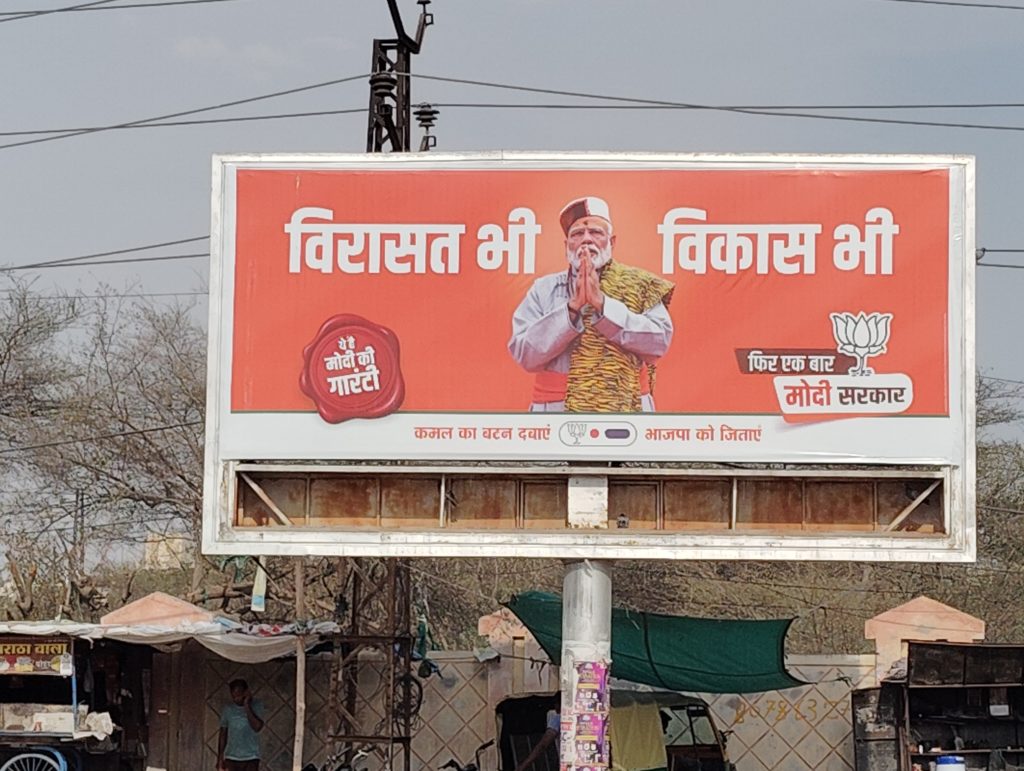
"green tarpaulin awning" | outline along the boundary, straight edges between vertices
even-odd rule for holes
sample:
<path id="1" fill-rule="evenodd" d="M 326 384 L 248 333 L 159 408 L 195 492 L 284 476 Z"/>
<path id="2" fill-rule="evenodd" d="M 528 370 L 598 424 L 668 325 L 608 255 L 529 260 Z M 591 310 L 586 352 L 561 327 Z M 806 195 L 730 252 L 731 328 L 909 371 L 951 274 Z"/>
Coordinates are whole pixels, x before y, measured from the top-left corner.
<path id="1" fill-rule="evenodd" d="M 644 613 L 615 608 L 612 612 L 612 677 L 669 690 L 718 693 L 747 693 L 789 688 L 806 684 L 787 674 L 784 663 L 784 639 L 793 619 L 763 620 L 718 620 Z M 553 663 L 561 661 L 562 601 L 559 595 L 532 591 L 517 595 L 505 604 L 531 632 Z"/>

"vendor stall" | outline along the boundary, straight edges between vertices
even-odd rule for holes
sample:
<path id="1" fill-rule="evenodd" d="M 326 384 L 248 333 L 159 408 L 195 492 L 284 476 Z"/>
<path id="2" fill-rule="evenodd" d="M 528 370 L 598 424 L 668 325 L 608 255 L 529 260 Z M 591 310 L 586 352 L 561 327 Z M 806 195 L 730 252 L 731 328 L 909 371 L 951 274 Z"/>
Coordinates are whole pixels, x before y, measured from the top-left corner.
<path id="1" fill-rule="evenodd" d="M 90 712 L 89 705 L 81 701 L 74 638 L 65 636 L 0 635 L 0 771 L 81 771 L 81 752 L 91 744 L 90 750 L 111 737 L 113 727 L 109 714 Z"/>

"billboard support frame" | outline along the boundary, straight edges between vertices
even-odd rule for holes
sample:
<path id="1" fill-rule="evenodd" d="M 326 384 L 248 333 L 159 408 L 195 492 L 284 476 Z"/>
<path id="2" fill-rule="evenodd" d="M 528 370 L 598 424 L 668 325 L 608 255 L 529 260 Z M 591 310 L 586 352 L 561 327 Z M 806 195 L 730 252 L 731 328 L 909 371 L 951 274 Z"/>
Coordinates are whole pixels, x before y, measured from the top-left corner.
<path id="1" fill-rule="evenodd" d="M 955 468 L 818 469 L 626 468 L 527 465 L 516 467 L 438 465 L 280 464 L 228 464 L 222 490 L 231 507 L 218 522 L 203 522 L 218 529 L 217 554 L 251 553 L 304 556 L 387 556 L 406 557 L 445 556 L 458 557 L 505 556 L 575 558 L 585 553 L 590 559 L 796 559 L 910 562 L 932 560 L 973 561 L 977 536 L 967 522 L 957 522 L 952 516 Z M 730 481 L 730 530 L 709 532 L 673 531 L 491 530 L 455 529 L 443 526 L 447 486 L 455 479 L 473 477 L 555 480 L 568 484 L 573 477 L 623 481 L 718 479 Z M 439 498 L 438 528 L 430 530 L 357 530 L 290 525 L 265 527 L 236 526 L 226 513 L 237 509 L 243 473 L 251 479 L 261 471 L 273 475 L 305 475 L 319 477 L 436 478 Z M 863 533 L 823 531 L 817 534 L 736 529 L 739 482 L 764 479 L 834 481 L 916 481 L 925 483 L 886 529 Z M 894 531 L 940 484 L 953 493 L 942 496 L 942 517 L 947 532 L 923 535 Z M 587 542 L 583 548 L 576 542 L 582 537 Z"/>

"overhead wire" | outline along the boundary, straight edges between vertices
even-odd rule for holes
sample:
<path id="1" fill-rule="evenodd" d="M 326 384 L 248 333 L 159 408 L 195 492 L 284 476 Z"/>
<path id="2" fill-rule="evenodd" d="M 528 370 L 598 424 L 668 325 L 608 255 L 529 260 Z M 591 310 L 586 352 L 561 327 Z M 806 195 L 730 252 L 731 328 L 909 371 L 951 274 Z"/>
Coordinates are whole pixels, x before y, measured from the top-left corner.
<path id="1" fill-rule="evenodd" d="M 238 0 L 160 0 L 148 3 L 126 3 L 119 5 L 108 5 L 117 0 L 104 0 L 104 3 L 89 3 L 44 11 L 8 11 L 0 12 L 0 17 L 18 16 L 27 17 L 46 14 L 85 11 L 103 11 L 152 8 L 157 7 L 181 6 L 228 2 L 234 2 Z"/>
<path id="2" fill-rule="evenodd" d="M 82 10 L 87 8 L 109 4 L 118 0 L 95 0 L 92 2 L 84 3 L 71 6 L 66 6 L 53 9 L 31 11 L 17 12 L 19 14 L 0 19 L 0 23 L 3 23 L 52 14 L 78 10 Z"/>
<path id="3" fill-rule="evenodd" d="M 1018 269 L 1024 268 L 1024 264 L 1006 263 L 997 263 L 983 262 L 984 257 L 988 254 L 1024 254 L 1024 249 L 999 249 L 993 248 L 981 247 L 976 249 L 976 262 L 978 266 L 987 267 Z"/>
<path id="4" fill-rule="evenodd" d="M 394 72 L 399 76 L 434 81 L 522 92 L 605 100 L 633 104 L 652 105 L 760 116 L 779 117 L 903 125 L 1009 131 L 1024 131 L 1024 126 L 1013 126 L 986 124 L 943 122 L 857 116 L 822 115 L 808 112 L 741 108 L 737 107 L 641 98 L 537 87 L 464 78 L 456 78 L 418 73 Z"/>
<path id="5" fill-rule="evenodd" d="M 25 136 L 43 134 L 58 134 L 72 132 L 87 132 L 175 127 L 270 120 L 366 113 L 369 108 L 361 107 L 332 110 L 328 110 L 248 116 L 177 121 L 167 121 L 119 126 L 103 126 L 34 130 L 0 131 L 0 136 Z"/>
<path id="6" fill-rule="evenodd" d="M 1024 126 L 943 121 L 932 121 L 841 115 L 820 115 L 805 110 L 887 110 L 1013 108 L 1024 107 L 1024 103 L 951 103 L 851 105 L 826 104 L 780 105 L 717 105 L 661 100 L 526 86 L 470 79 L 419 74 L 395 73 L 409 77 L 482 87 L 615 102 L 608 105 L 471 103 L 467 102 L 438 102 L 435 106 L 447 108 L 524 109 L 659 109 L 714 111 L 757 116 L 834 120 L 902 125 L 1008 131 L 1024 131 Z M 35 138 L 0 145 L 0 150 L 113 130 L 198 125 L 365 113 L 365 107 L 284 113 L 256 116 L 240 116 L 190 121 L 175 121 L 170 119 L 221 109 L 363 79 L 369 76 L 362 74 L 208 106 L 119 123 L 75 128 L 24 130 L 0 132 L 0 136 L 31 136 Z"/>
<path id="7" fill-rule="evenodd" d="M 948 6 L 981 9 L 990 9 L 1007 10 L 1024 11 L 1024 6 L 1006 4 L 986 3 L 976 3 L 964 2 L 960 0 L 883 0 L 888 2 L 907 3 L 925 5 Z"/>
<path id="8" fill-rule="evenodd" d="M 209 240 L 209 235 L 173 240 L 114 250 L 98 252 L 67 258 L 61 258 L 16 266 L 0 267 L 0 273 L 18 270 L 68 264 L 90 260 L 94 258 L 114 256 L 195 242 Z"/>
<path id="9" fill-rule="evenodd" d="M 1024 126 L 887 119 L 805 114 L 784 111 L 794 109 L 829 110 L 851 109 L 870 110 L 968 109 L 1024 107 L 1021 103 L 961 105 L 865 105 L 849 106 L 827 105 L 809 105 L 798 108 L 783 106 L 748 107 L 727 105 L 638 104 L 634 105 L 614 104 L 562 104 L 439 102 L 430 102 L 432 106 L 442 109 L 476 108 L 485 109 L 604 110 L 661 110 L 728 111 L 754 115 L 851 120 L 937 127 L 1011 131 L 1024 131 Z M 56 139 L 90 133 L 110 131 L 211 125 L 302 118 L 362 114 L 368 112 L 366 107 L 322 110 L 190 120 L 168 121 L 157 119 L 113 125 L 0 131 L 0 137 L 51 135 L 40 139 Z M 1 144 L 0 149 L 34 143 L 33 142 Z"/>
<path id="10" fill-rule="evenodd" d="M 1017 132 L 1024 131 L 1024 126 L 997 124 L 963 123 L 944 121 L 933 121 L 829 115 L 789 111 L 779 108 L 743 108 L 727 106 L 699 105 L 686 106 L 682 105 L 574 105 L 482 104 L 460 103 L 456 104 L 430 103 L 438 108 L 465 107 L 507 108 L 533 109 L 537 108 L 552 109 L 618 109 L 720 111 L 760 116 L 801 118 L 887 124 L 947 128 L 955 128 Z"/>
<path id="11" fill-rule="evenodd" d="M 185 254 L 126 258 L 74 263 L 73 264 L 60 262 L 33 266 L 8 266 L 0 269 L 0 273 L 11 272 L 28 269 L 39 270 L 57 268 L 81 268 L 98 265 L 104 265 L 134 263 L 142 263 L 201 258 L 210 257 L 208 252 Z"/>
<path id="12" fill-rule="evenodd" d="M 130 527 L 132 525 L 147 525 L 154 522 L 171 522 L 184 519 L 183 515 L 162 515 L 158 516 L 148 516 L 143 519 L 127 518 L 108 521 L 104 523 L 89 523 L 90 532 L 97 530 L 107 530 L 114 528 Z M 75 528 L 74 524 L 65 526 L 56 526 L 31 529 L 7 530 L 0 528 L 0 535 L 6 538 L 30 535 L 40 535 L 61 532 L 72 532 Z M 127 541 L 136 540 L 122 536 L 118 539 Z"/>
<path id="13" fill-rule="evenodd" d="M 1024 103 L 1020 102 L 948 103 L 870 103 L 836 104 L 799 103 L 791 104 L 730 104 L 710 106 L 667 103 L 663 104 L 584 104 L 511 102 L 507 103 L 477 102 L 438 102 L 430 101 L 431 106 L 450 108 L 492 108 L 496 109 L 513 108 L 556 109 L 668 109 L 695 110 L 712 109 L 735 110 L 819 110 L 823 111 L 844 110 L 894 110 L 898 111 L 956 109 L 999 109 L 1022 108 Z M 613 98 L 595 96 L 592 98 Z"/>
<path id="14" fill-rule="evenodd" d="M 29 445 L 22 445 L 0 449 L 0 454 L 10 454 L 70 445 L 88 442 L 106 440 L 196 426 L 203 425 L 203 421 L 199 420 L 166 425 L 107 434 L 78 437 L 72 439 L 60 440 Z"/>
<path id="15" fill-rule="evenodd" d="M 241 99 L 233 100 L 203 107 L 169 113 L 151 117 L 86 129 L 13 142 L 0 145 L 0 150 L 52 141 L 121 128 L 207 112 L 309 91 L 363 79 L 368 77 L 367 73 L 320 82 Z"/>
<path id="16" fill-rule="evenodd" d="M 979 375 L 982 379 L 1005 383 L 1012 384 L 1024 385 L 1024 380 L 1018 380 L 993 376 L 985 375 Z"/>
<path id="17" fill-rule="evenodd" d="M 199 296 L 207 297 L 209 293 L 205 291 L 173 291 L 169 292 L 124 292 L 63 295 L 35 295 L 33 299 L 40 300 L 63 300 L 61 301 L 88 299 L 113 299 L 136 298 L 165 297 Z"/>
<path id="18" fill-rule="evenodd" d="M 208 252 L 142 257 L 101 260 L 71 264 L 62 263 L 37 266 L 33 269 L 40 269 L 71 267 L 85 267 L 99 265 L 152 262 L 189 259 L 210 257 Z M 4 272 L 14 271 L 24 269 L 19 266 L 15 266 L 5 270 Z"/>
<path id="19" fill-rule="evenodd" d="M 672 104 L 596 104 L 528 103 L 454 102 L 429 102 L 432 106 L 445 109 L 478 108 L 485 109 L 603 110 L 744 110 L 767 111 L 790 110 L 907 110 L 966 109 L 999 109 L 1024 108 L 1024 102 L 982 103 L 862 104 L 785 104 L 717 105 L 713 106 Z M 323 110 L 178 121 L 148 121 L 144 123 L 0 131 L 0 136 L 29 136 L 77 132 L 92 133 L 103 131 L 189 126 L 367 113 L 367 106 L 341 109 Z M 938 122 L 934 125 L 946 125 Z"/>

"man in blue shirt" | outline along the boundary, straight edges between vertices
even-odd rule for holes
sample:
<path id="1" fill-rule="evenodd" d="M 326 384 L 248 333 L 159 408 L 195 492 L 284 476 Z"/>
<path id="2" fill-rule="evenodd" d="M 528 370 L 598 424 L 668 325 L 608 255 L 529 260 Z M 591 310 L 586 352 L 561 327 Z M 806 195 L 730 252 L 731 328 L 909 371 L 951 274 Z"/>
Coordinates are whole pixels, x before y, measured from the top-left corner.
<path id="1" fill-rule="evenodd" d="M 229 683 L 230 692 L 232 703 L 225 705 L 221 714 L 218 750 L 217 771 L 258 771 L 260 760 L 259 733 L 264 725 L 262 705 L 253 698 L 246 681 L 242 679 L 235 679 Z"/>
<path id="2" fill-rule="evenodd" d="M 557 767 L 559 749 L 556 743 L 560 736 L 560 713 L 555 710 L 548 710 L 545 720 L 546 726 L 544 734 L 525 759 L 517 765 L 515 771 L 529 771 L 542 756 L 547 755 L 551 746 L 555 744 L 555 752 L 554 763 Z"/>

